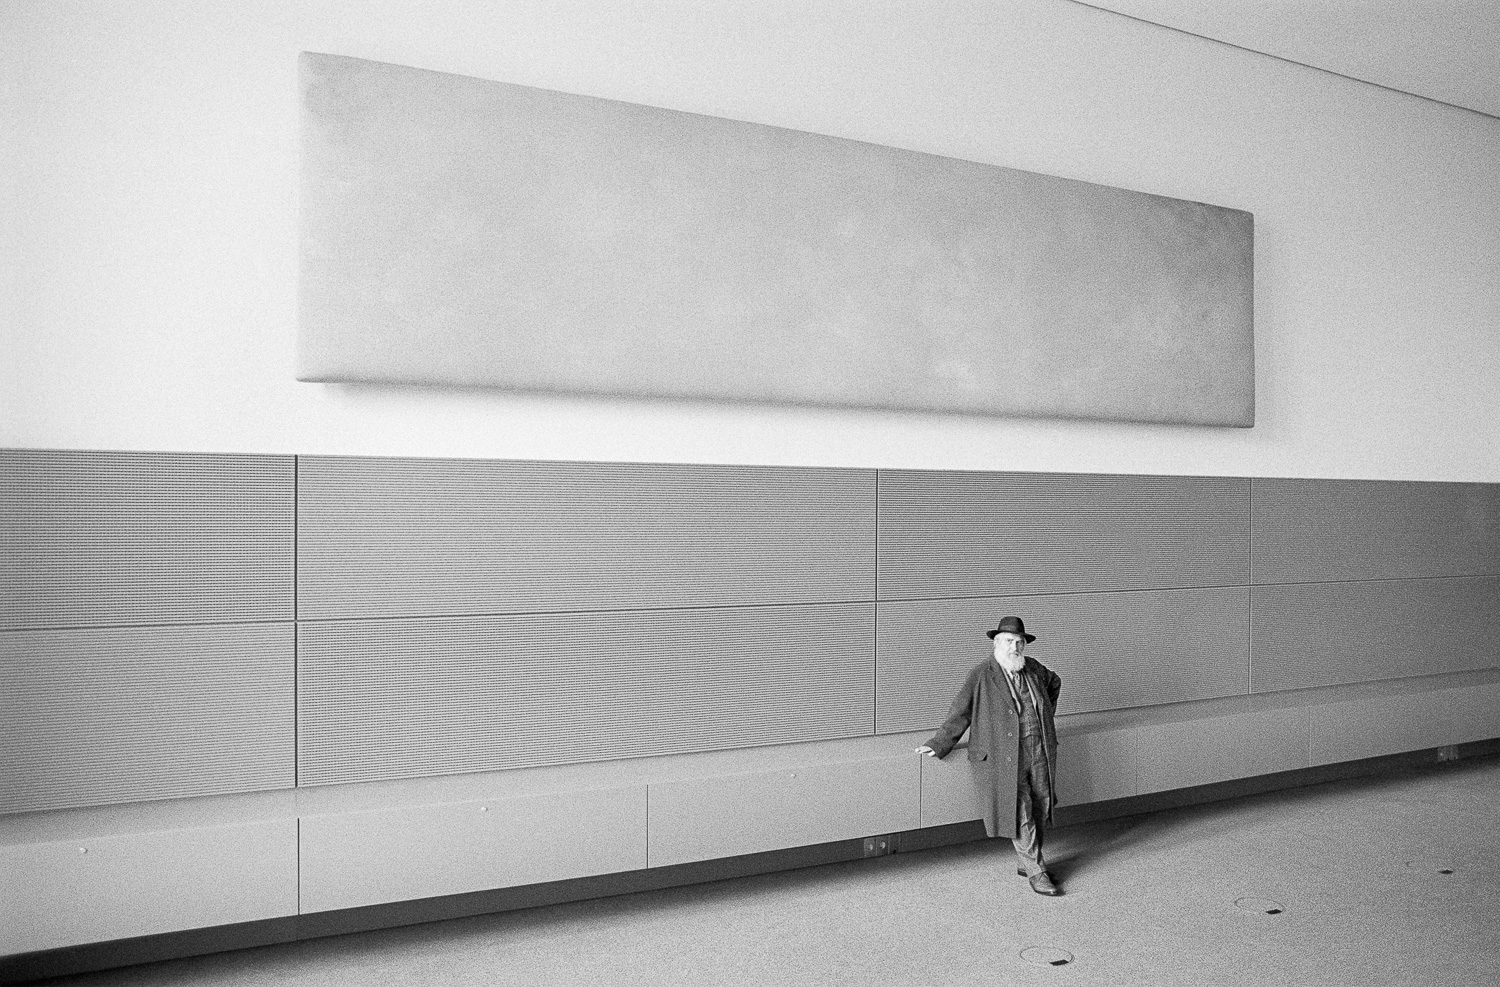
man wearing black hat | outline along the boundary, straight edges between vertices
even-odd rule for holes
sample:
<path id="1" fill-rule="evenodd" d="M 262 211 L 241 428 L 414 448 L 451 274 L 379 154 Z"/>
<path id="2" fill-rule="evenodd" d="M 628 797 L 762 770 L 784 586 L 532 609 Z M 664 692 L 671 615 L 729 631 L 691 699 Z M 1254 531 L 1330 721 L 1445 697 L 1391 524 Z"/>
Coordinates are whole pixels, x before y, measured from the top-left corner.
<path id="1" fill-rule="evenodd" d="M 1062 893 L 1048 874 L 1042 852 L 1044 827 L 1051 822 L 1055 791 L 1057 741 L 1054 720 L 1056 702 L 1061 688 L 1061 677 L 1036 660 L 1025 656 L 1025 645 L 1035 640 L 1019 617 L 1007 616 L 987 636 L 992 640 L 994 661 L 987 659 L 970 670 L 938 732 L 917 751 L 928 756 L 945 757 L 967 729 L 969 733 L 968 760 L 979 764 L 986 830 L 990 837 L 1005 835 L 1012 839 L 1020 864 L 1019 871 L 1038 894 L 1054 896 Z"/>

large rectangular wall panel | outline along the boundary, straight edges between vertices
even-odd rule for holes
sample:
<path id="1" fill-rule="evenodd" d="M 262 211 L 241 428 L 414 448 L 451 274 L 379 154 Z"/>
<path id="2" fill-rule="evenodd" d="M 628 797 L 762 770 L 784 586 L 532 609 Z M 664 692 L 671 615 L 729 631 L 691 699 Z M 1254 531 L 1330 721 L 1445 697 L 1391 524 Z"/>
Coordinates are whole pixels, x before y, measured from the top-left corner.
<path id="1" fill-rule="evenodd" d="M 1479 669 L 1500 666 L 1500 576 L 1298 584 L 1285 586 L 1257 586 L 1252 589 L 1252 682 L 1256 693 Z"/>
<path id="2" fill-rule="evenodd" d="M 1141 727 L 1136 738 L 1138 795 L 1309 767 L 1308 710 L 1299 708 L 1253 711 Z"/>
<path id="3" fill-rule="evenodd" d="M 871 729 L 874 652 L 873 604 L 305 623 L 299 627 L 299 759 L 302 784 L 318 784 L 420 776 L 867 735 Z"/>
<path id="4" fill-rule="evenodd" d="M 304 913 L 531 884 L 645 868 L 647 864 L 646 790 L 644 786 L 577 791 L 560 794 L 308 816 L 301 821 L 301 902 Z"/>
<path id="5" fill-rule="evenodd" d="M 1482 575 L 1500 575 L 1500 484 L 1258 478 L 1254 480 L 1254 583 L 1270 583 Z"/>
<path id="6" fill-rule="evenodd" d="M 815 134 L 335 56 L 303 53 L 299 380 L 377 381 L 1249 426 L 1253 423 L 1253 217 L 1243 211 Z"/>
<path id="7" fill-rule="evenodd" d="M 941 722 L 969 667 L 991 657 L 991 643 L 984 635 L 1005 614 L 1018 614 L 1038 639 L 1027 650 L 1064 678 L 1059 713 L 1121 708 L 1243 694 L 1249 691 L 1247 587 L 1211 589 L 880 603 L 876 719 L 879 734 L 928 729 Z"/>
<path id="8" fill-rule="evenodd" d="M 0 847 L 0 954 L 19 953 L 295 915 L 297 911 L 297 825 L 295 819 L 279 819 L 239 825 L 165 830 Z"/>
<path id="9" fill-rule="evenodd" d="M 1245 584 L 1248 577 L 1250 533 L 1249 480 L 1232 478 L 900 471 L 880 471 L 879 599 L 968 597 Z"/>
<path id="10" fill-rule="evenodd" d="M 299 611 L 302 618 L 475 614 L 860 600 L 873 598 L 875 471 L 731 466 L 681 466 L 308 457 L 299 461 Z"/>
<path id="11" fill-rule="evenodd" d="M 1423 690 L 1418 687 L 1408 694 L 1374 696 L 1330 704 L 1317 710 L 1311 722 L 1312 764 L 1325 764 L 1500 737 L 1500 686 L 1493 685 L 1456 689 Z"/>
<path id="12" fill-rule="evenodd" d="M 1059 805 L 1078 805 L 1138 795 L 1138 774 L 1143 752 L 1148 757 L 1153 755 L 1144 749 L 1141 739 L 1144 730 L 1138 727 L 1089 731 L 1073 731 L 1065 718 L 1059 725 L 1057 797 Z"/>
<path id="13" fill-rule="evenodd" d="M 88 805 L 293 787 L 293 633 L 291 623 L 275 624 L 0 632 L 0 813 Z"/>
<path id="14" fill-rule="evenodd" d="M 650 786 L 650 865 L 655 867 L 868 836 L 919 828 L 919 756 L 905 754 L 894 757 L 809 765 L 793 769 L 655 783 Z"/>
<path id="15" fill-rule="evenodd" d="M 0 625 L 0 630 L 147 624 L 283 620 L 292 618 L 293 462 L 290 457 L 167 453 L 10 451 L 0 451 Z"/>

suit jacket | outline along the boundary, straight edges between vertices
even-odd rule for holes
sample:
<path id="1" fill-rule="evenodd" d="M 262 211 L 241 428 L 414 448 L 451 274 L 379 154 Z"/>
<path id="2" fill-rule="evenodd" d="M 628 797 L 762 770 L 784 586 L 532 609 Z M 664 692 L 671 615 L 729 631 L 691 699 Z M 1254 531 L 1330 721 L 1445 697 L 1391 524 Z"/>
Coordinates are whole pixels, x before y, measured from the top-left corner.
<path id="1" fill-rule="evenodd" d="M 949 714 L 927 744 L 940 759 L 950 753 L 966 729 L 969 733 L 968 760 L 975 766 L 984 800 L 986 830 L 990 836 L 1016 836 L 1015 806 L 1020 739 L 1019 720 L 1003 670 L 995 659 L 989 657 L 969 671 L 950 708 Z M 1048 790 L 1044 795 L 1046 821 L 1050 823 L 1056 798 L 1055 787 L 1057 742 L 1054 722 L 1056 703 L 1061 687 L 1061 677 L 1028 655 L 1021 675 L 1040 711 L 1048 770 Z"/>

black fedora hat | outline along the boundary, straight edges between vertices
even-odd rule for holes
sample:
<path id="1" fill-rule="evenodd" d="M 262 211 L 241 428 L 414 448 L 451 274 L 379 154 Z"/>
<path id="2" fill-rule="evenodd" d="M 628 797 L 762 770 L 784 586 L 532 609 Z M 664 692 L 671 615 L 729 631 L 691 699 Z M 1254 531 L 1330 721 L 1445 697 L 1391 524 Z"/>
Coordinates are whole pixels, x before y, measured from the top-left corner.
<path id="1" fill-rule="evenodd" d="M 998 634 L 1005 633 L 1017 634 L 1023 637 L 1028 644 L 1037 638 L 1026 632 L 1024 623 L 1019 617 L 1008 616 L 1001 619 L 998 626 L 994 630 L 986 631 L 986 636 L 993 640 Z"/>

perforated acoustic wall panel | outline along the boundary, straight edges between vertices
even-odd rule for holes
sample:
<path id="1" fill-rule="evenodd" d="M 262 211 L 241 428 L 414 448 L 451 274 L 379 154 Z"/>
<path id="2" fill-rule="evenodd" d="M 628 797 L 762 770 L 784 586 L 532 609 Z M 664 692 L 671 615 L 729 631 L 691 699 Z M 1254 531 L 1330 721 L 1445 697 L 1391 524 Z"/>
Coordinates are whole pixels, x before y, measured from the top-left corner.
<path id="1" fill-rule="evenodd" d="M 293 786 L 293 629 L 289 623 L 0 632 L 0 813 L 289 787 Z"/>
<path id="2" fill-rule="evenodd" d="M 870 733 L 874 671 L 874 604 L 844 604 L 461 618 L 303 622 L 299 627 L 299 763 L 303 785 L 408 777 L 864 735 Z"/>
<path id="3" fill-rule="evenodd" d="M 1267 583 L 1483 575 L 1500 575 L 1500 484 L 1436 483 L 1310 479 L 1255 479 L 1254 484 L 1254 583 Z"/>
<path id="4" fill-rule="evenodd" d="M 336 458 L 312 457 L 299 460 L 299 612 L 300 618 L 422 616 L 867 600 L 873 598 L 875 472 L 862 470 Z"/>
<path id="5" fill-rule="evenodd" d="M 1058 704 L 1061 713 L 1140 706 L 1242 694 L 1249 690 L 1247 626 L 1248 588 L 1224 588 L 881 603 L 879 608 L 876 724 L 880 734 L 927 729 L 940 723 L 967 670 L 992 654 L 984 631 L 993 628 L 1002 614 L 1018 614 L 1038 639 L 1027 650 L 1063 677 L 1064 687 Z"/>
<path id="6" fill-rule="evenodd" d="M 900 599 L 1020 595 L 1108 590 L 1243 585 L 1249 576 L 1249 480 L 1229 478 L 993 473 L 880 471 L 879 599 Z"/>
<path id="7" fill-rule="evenodd" d="M 1255 691 L 1262 692 L 1468 670 L 1500 666 L 1500 577 L 1458 577 L 1434 579 L 1384 580 L 1253 587 L 1252 595 L 1252 683 Z"/>
<path id="8" fill-rule="evenodd" d="M 292 618 L 293 459 L 285 457 L 168 453 L 80 452 L 0 450 L 0 630 L 93 626 L 286 620 Z"/>

